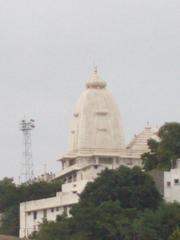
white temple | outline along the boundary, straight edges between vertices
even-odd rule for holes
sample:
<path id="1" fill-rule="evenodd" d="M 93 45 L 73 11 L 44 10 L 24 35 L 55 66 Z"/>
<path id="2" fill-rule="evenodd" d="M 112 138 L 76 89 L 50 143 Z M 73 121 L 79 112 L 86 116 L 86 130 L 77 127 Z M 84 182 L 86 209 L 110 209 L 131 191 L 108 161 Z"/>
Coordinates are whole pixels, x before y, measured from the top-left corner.
<path id="1" fill-rule="evenodd" d="M 89 81 L 87 81 L 85 90 L 80 97 L 74 110 L 72 122 L 70 130 L 69 143 L 67 151 L 63 157 L 60 160 L 62 164 L 62 169 L 56 177 L 57 179 L 61 179 L 64 183 L 62 186 L 62 191 L 57 193 L 55 197 L 38 200 L 26 202 L 20 204 L 20 238 L 26 237 L 34 231 L 37 231 L 40 223 L 45 219 L 55 221 L 58 214 L 59 215 L 65 213 L 69 214 L 69 210 L 73 204 L 77 203 L 79 198 L 79 193 L 81 193 L 88 182 L 94 180 L 100 172 L 106 168 L 115 169 L 122 165 L 132 167 L 136 165 L 142 166 L 141 154 L 148 151 L 147 140 L 151 138 L 156 138 L 156 132 L 151 127 L 147 126 L 141 133 L 136 136 L 128 146 L 125 147 L 123 129 L 120 114 L 118 108 L 106 87 L 106 82 L 99 77 L 96 67 Z"/>

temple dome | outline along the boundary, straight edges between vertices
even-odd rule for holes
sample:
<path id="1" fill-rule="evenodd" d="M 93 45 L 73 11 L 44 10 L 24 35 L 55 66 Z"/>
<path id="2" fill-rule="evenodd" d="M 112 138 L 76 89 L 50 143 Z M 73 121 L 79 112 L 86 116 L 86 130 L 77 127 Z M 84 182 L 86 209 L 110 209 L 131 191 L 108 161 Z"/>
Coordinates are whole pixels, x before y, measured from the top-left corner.
<path id="1" fill-rule="evenodd" d="M 106 88 L 106 82 L 102 80 L 99 76 L 96 68 L 95 68 L 92 75 L 91 79 L 87 82 L 85 90 L 80 97 L 76 105 L 73 116 L 72 125 L 71 124 L 69 143 L 67 155 L 74 155 L 78 156 L 83 155 L 118 155 L 124 147 L 124 143 L 123 130 L 118 109 L 110 93 Z"/>

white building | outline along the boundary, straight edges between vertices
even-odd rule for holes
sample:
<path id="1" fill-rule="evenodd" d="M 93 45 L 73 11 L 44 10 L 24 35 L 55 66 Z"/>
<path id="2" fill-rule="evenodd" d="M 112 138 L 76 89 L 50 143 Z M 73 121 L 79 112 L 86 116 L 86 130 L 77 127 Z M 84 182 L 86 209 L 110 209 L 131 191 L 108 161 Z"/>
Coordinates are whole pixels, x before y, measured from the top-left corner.
<path id="1" fill-rule="evenodd" d="M 165 171 L 164 174 L 164 199 L 168 202 L 173 202 L 175 201 L 180 202 L 180 160 L 177 160 L 177 164 L 176 168 L 172 169 L 169 171 Z"/>
<path id="2" fill-rule="evenodd" d="M 121 119 L 118 108 L 109 92 L 106 88 L 106 82 L 101 80 L 97 72 L 97 68 L 95 68 L 90 80 L 86 84 L 86 88 L 80 97 L 74 110 L 72 123 L 71 125 L 68 149 L 64 156 L 59 160 L 62 164 L 62 169 L 56 177 L 63 180 L 62 192 L 57 192 L 56 197 L 21 203 L 20 206 L 20 237 L 26 237 L 34 231 L 38 230 L 38 225 L 45 219 L 54 221 L 59 214 L 65 213 L 69 214 L 69 210 L 72 205 L 78 202 L 78 194 L 82 192 L 88 181 L 93 181 L 100 172 L 106 168 L 115 169 L 122 165 L 132 167 L 136 165 L 140 166 L 142 165 L 140 157 L 143 153 L 148 151 L 147 140 L 156 136 L 155 132 L 151 127 L 147 126 L 141 133 L 134 137 L 133 141 L 126 147 L 124 141 L 124 134 Z"/>

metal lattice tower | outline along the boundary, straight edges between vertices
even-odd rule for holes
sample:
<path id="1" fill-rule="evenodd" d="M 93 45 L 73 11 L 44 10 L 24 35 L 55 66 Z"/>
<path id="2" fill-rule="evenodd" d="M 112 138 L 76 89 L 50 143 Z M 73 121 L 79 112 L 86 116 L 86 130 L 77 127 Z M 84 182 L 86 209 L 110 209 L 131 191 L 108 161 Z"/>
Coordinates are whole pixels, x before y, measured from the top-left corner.
<path id="1" fill-rule="evenodd" d="M 23 172 L 25 182 L 31 182 L 33 178 L 34 173 L 33 168 L 32 150 L 31 139 L 31 132 L 35 127 L 34 122 L 36 122 L 32 119 L 31 119 L 28 121 L 24 119 L 20 123 L 20 130 L 21 130 L 23 134 L 24 146 L 23 157 L 24 155 Z"/>

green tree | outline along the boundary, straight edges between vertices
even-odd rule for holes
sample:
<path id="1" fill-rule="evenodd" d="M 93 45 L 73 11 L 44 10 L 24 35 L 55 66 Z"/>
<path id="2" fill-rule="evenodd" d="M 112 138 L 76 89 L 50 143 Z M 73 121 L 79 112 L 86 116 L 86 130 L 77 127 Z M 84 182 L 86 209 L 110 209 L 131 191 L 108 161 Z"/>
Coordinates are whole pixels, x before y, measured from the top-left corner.
<path id="1" fill-rule="evenodd" d="M 143 162 L 145 171 L 151 170 L 155 168 L 163 169 L 164 170 L 168 170 L 175 165 L 175 161 L 179 158 L 180 158 L 180 123 L 172 122 L 174 123 L 167 123 L 163 125 L 160 129 L 158 133 L 159 139 L 159 141 L 158 141 L 151 139 L 148 142 L 148 146 L 149 144 L 150 151 L 142 155 Z"/>
<path id="2" fill-rule="evenodd" d="M 84 207 L 77 206 L 72 210 L 73 218 L 74 225 L 77 232 L 81 229 L 85 232 L 86 236 L 89 240 L 110 240 L 108 239 L 116 240 L 116 239 L 120 240 L 124 240 L 128 237 L 133 235 L 132 222 L 137 218 L 139 213 L 138 210 L 131 208 L 132 209 L 122 208 L 121 203 L 117 201 L 107 201 L 102 203 L 98 206 L 94 206 Z"/>
<path id="3" fill-rule="evenodd" d="M 142 211 L 135 209 L 122 208 L 120 202 L 108 201 L 110 202 L 104 202 L 97 206 L 83 207 L 77 206 L 73 208 L 73 217 L 70 219 L 66 219 L 53 223 L 51 222 L 41 226 L 41 230 L 37 233 L 36 240 L 85 240 L 156 240 L 179 240 L 180 216 L 180 205 L 176 203 L 170 204 L 164 204 L 155 210 L 151 209 L 146 209 Z"/>
<path id="4" fill-rule="evenodd" d="M 105 170 L 96 178 L 94 182 L 88 184 L 83 192 L 80 196 L 80 202 L 71 209 L 72 218 L 68 219 L 61 219 L 55 223 L 46 223 L 41 226 L 40 230 L 37 234 L 35 239 L 38 240 L 71 240 L 110 240 L 135 240 L 136 232 L 133 224 L 145 208 L 156 209 L 162 201 L 161 197 L 156 188 L 150 176 L 142 172 L 140 168 L 136 167 L 132 169 L 125 167 L 120 167 L 119 169 L 113 170 Z"/>
<path id="5" fill-rule="evenodd" d="M 0 229 L 0 233 L 3 234 L 13 235 L 17 236 L 19 231 L 19 207 L 16 203 L 16 205 L 12 205 L 12 206 L 7 208 L 4 212 L 2 218 Z"/>
<path id="6" fill-rule="evenodd" d="M 0 181 L 0 212 L 2 212 L 6 209 L 12 205 L 17 202 L 19 197 L 18 198 L 17 188 L 13 181 L 13 179 L 9 178 L 4 178 L 4 179 Z"/>
<path id="7" fill-rule="evenodd" d="M 1 226 L 0 227 L 0 233 L 3 234 L 8 234 L 18 236 L 19 232 L 19 206 L 20 202 L 32 200 L 36 200 L 42 198 L 50 197 L 55 195 L 57 191 L 61 191 L 61 184 L 59 181 L 49 182 L 36 182 L 29 184 L 22 184 L 18 186 L 16 186 L 12 179 L 4 178 L 6 179 L 1 180 L 0 183 L 0 212 L 3 213 Z"/>
<path id="8" fill-rule="evenodd" d="M 139 209 L 150 208 L 155 208 L 159 205 L 162 200 L 161 196 L 157 190 L 153 181 L 151 177 L 145 173 L 141 171 L 141 169 L 137 167 L 131 169 L 127 167 L 123 166 L 116 170 L 109 170 L 107 169 L 99 175 L 94 182 L 88 183 L 85 189 L 82 193 L 80 197 L 80 206 L 97 206 L 106 201 L 120 201 L 122 208 L 135 208 Z"/>
<path id="9" fill-rule="evenodd" d="M 148 239 L 155 240 L 168 240 L 168 238 L 177 227 L 180 227 L 180 204 L 174 203 L 172 204 L 164 204 L 157 209 L 156 211 L 150 210 L 145 210 L 143 214 L 140 217 L 137 222 L 136 229 L 138 236 L 140 240 L 144 240 Z"/>
<path id="10" fill-rule="evenodd" d="M 80 196 L 80 202 L 71 208 L 72 218 L 58 217 L 57 222 L 45 223 L 41 225 L 40 230 L 36 235 L 35 239 L 38 240 L 117 240 L 169 240 L 168 238 L 180 225 L 180 205 L 176 203 L 170 204 L 165 204 L 156 190 L 152 179 L 138 168 L 128 169 L 130 168 L 122 167 L 116 170 L 106 170 L 100 174 L 98 178 L 94 182 L 87 185 L 84 191 Z M 143 207 L 139 207 L 141 203 Z"/>
<path id="11" fill-rule="evenodd" d="M 171 235 L 168 240 L 179 240 L 180 238 L 180 228 L 177 228 Z"/>
<path id="12" fill-rule="evenodd" d="M 26 201 L 37 200 L 43 198 L 51 197 L 55 195 L 55 193 L 61 190 L 61 182 L 57 181 L 48 182 L 42 181 L 38 181 L 40 182 L 35 182 L 31 184 L 22 184 L 16 188 L 21 202 Z"/>
<path id="13" fill-rule="evenodd" d="M 86 234 L 80 229 L 77 231 L 75 230 L 75 226 L 73 220 L 74 219 L 68 218 L 68 219 L 64 216 L 58 216 L 56 222 L 51 222 L 53 221 L 47 222 L 47 221 L 40 225 L 40 228 L 38 232 L 34 233 L 32 237 L 29 239 L 44 240 L 89 240 L 86 238 Z"/>

